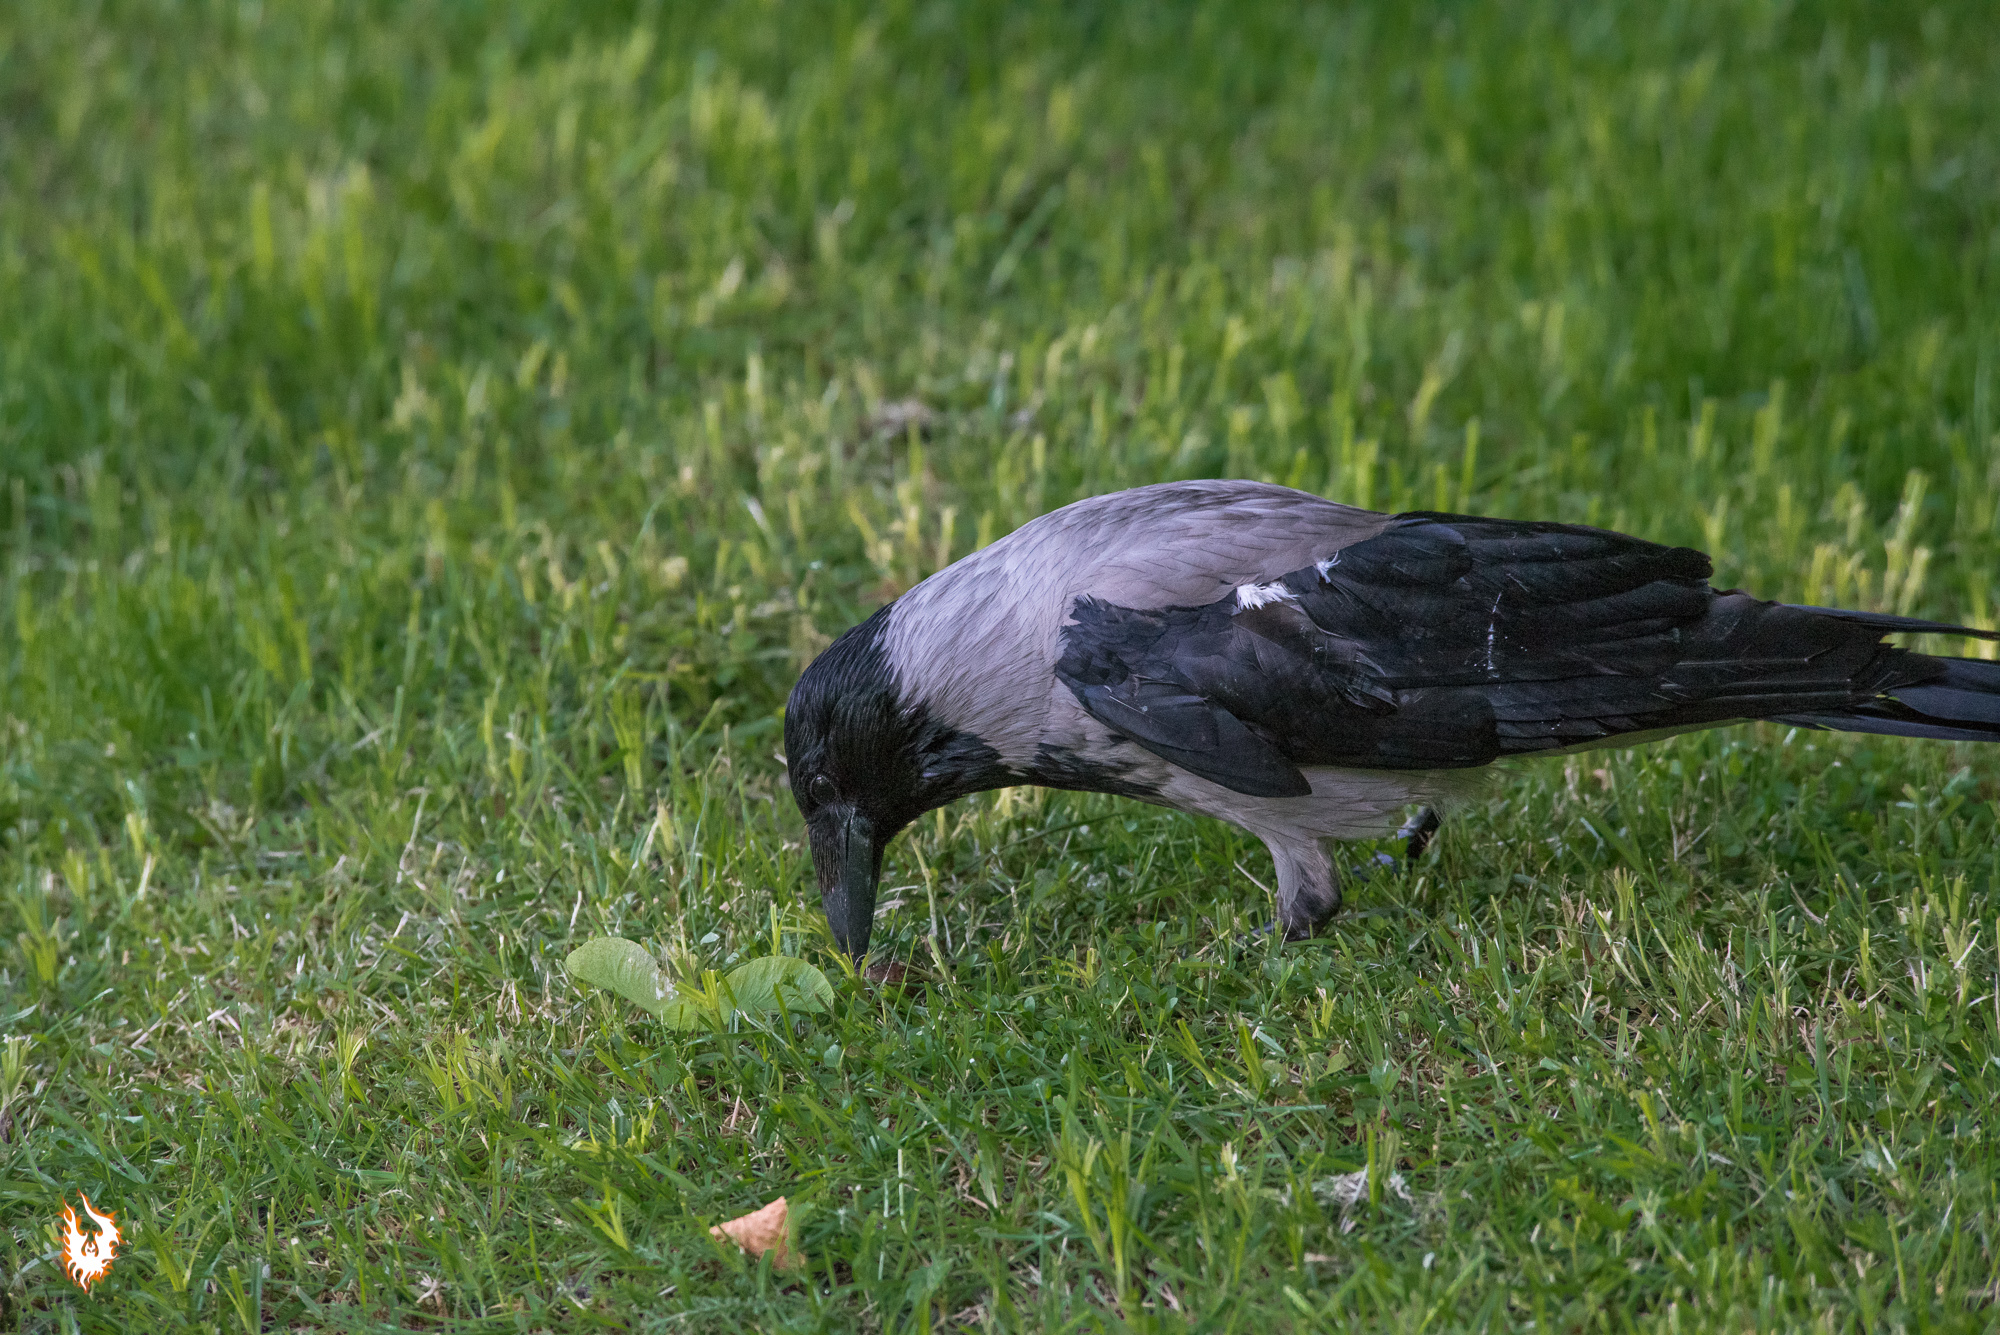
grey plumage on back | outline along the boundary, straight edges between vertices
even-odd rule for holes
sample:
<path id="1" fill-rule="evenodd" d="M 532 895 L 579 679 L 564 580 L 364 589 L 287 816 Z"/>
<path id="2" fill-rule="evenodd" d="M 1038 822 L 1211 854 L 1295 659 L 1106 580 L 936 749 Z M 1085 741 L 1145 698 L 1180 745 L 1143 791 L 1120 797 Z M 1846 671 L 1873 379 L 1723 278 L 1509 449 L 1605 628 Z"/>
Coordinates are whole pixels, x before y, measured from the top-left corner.
<path id="1" fill-rule="evenodd" d="M 1911 654 L 1882 643 L 1885 631 L 1952 628 L 1834 610 L 1791 607 L 1711 590 L 1702 554 L 1582 527 L 1427 514 L 1381 516 L 1266 483 L 1185 481 L 1096 497 L 1048 514 L 931 577 L 834 644 L 802 677 L 786 716 L 787 749 L 830 916 L 849 950 L 865 949 L 882 844 L 914 815 L 972 791 L 1021 783 L 1122 794 L 1239 824 L 1268 844 L 1277 870 L 1279 917 L 1291 937 L 1310 935 L 1337 909 L 1340 894 L 1326 840 L 1392 833 L 1411 804 L 1436 805 L 1468 792 L 1483 766 L 1510 755 L 1545 754 L 1757 718 L 1916 736 L 2000 739 L 2000 666 Z"/>
<path id="2" fill-rule="evenodd" d="M 1136 609 L 1203 605 L 1245 585 L 1262 585 L 1380 532 L 1388 517 L 1267 484 L 1235 481 L 1193 481 L 1144 487 L 1082 501 L 1045 515 L 922 582 L 891 605 L 882 644 L 905 698 L 922 698 L 941 719 L 984 740 L 1024 773 L 1043 744 L 1077 749 L 1100 734 L 1050 672 L 1060 653 L 1060 634 L 1077 597 L 1089 596 Z"/>

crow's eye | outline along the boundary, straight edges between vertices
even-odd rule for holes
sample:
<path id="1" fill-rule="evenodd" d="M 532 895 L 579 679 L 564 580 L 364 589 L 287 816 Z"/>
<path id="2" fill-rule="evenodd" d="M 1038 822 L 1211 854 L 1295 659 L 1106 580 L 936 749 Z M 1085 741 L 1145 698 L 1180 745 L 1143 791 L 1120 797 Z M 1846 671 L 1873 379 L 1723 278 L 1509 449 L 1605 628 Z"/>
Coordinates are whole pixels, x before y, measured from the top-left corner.
<path id="1" fill-rule="evenodd" d="M 834 801 L 837 796 L 835 786 L 828 776 L 822 774 L 814 777 L 808 785 L 808 794 L 815 803 L 823 805 Z"/>

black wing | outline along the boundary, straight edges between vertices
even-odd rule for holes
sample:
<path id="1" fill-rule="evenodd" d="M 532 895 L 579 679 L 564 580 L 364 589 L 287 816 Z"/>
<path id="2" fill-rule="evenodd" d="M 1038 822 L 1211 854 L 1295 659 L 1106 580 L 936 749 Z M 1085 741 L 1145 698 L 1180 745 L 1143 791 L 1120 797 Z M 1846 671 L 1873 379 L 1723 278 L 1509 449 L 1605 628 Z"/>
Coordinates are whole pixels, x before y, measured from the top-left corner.
<path id="1" fill-rule="evenodd" d="M 1382 533 L 1286 576 L 1250 600 L 1237 595 L 1203 607 L 1135 609 L 1079 598 L 1056 671 L 1091 715 L 1167 760 L 1237 792 L 1292 797 L 1310 791 L 1300 765 L 1419 769 L 1473 767 L 1511 755 L 1566 748 L 1624 735 L 1788 715 L 1823 717 L 1881 701 L 1883 692 L 1937 677 L 1938 661 L 1884 646 L 1885 629 L 1941 628 L 1776 604 L 1709 588 L 1710 561 L 1702 554 L 1585 527 L 1420 513 L 1400 516 Z"/>

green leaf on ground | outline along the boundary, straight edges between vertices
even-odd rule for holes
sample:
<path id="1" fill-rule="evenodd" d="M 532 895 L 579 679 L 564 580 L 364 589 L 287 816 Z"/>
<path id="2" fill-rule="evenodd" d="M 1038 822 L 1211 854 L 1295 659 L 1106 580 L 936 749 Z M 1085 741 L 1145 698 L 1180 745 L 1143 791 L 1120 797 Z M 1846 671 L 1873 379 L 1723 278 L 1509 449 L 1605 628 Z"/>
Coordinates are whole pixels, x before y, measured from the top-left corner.
<path id="1" fill-rule="evenodd" d="M 833 999 L 832 986 L 821 971 L 800 959 L 784 956 L 767 956 L 751 960 L 730 971 L 726 978 L 728 992 L 738 1009 L 747 1012 L 778 1010 L 782 999 L 782 1009 L 792 1012 L 828 1010 Z"/>
<path id="2" fill-rule="evenodd" d="M 684 1031 L 719 1026 L 733 1014 L 825 1012 L 834 998 L 831 986 L 823 972 L 796 957 L 763 956 L 741 964 L 718 981 L 713 972 L 705 975 L 707 984 L 700 993 L 677 989 L 652 954 L 639 944 L 616 936 L 590 939 L 567 956 L 564 969 L 578 981 L 609 990 L 641 1007 L 674 1029 Z"/>
<path id="3" fill-rule="evenodd" d="M 657 1016 L 662 1016 L 676 1001 L 676 989 L 651 953 L 637 943 L 618 937 L 592 938 L 565 958 L 565 971 L 578 980 L 613 992 Z"/>

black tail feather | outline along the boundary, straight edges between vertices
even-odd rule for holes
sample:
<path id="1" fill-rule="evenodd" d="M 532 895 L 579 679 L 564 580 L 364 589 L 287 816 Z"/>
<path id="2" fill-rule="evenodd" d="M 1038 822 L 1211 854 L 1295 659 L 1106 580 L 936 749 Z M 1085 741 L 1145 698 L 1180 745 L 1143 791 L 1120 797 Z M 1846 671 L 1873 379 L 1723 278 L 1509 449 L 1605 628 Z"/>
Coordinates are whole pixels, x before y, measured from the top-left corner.
<path id="1" fill-rule="evenodd" d="M 1943 676 L 1933 682 L 1894 691 L 1894 698 L 1911 709 L 1932 718 L 2000 730 L 2000 662 L 1963 659 L 1936 659 L 1945 669 Z"/>
<path id="2" fill-rule="evenodd" d="M 2000 629 L 1984 629 L 1895 615 L 1798 604 L 1781 604 L 1836 619 L 1857 623 L 1887 633 L 1912 633 L 1951 635 L 2000 641 Z"/>
<path id="3" fill-rule="evenodd" d="M 1921 683 L 1893 688 L 1873 701 L 1837 712 L 1782 716 L 1775 721 L 1807 727 L 1938 740 L 2000 742 L 2000 661 L 1912 656 L 1941 670 Z"/>

